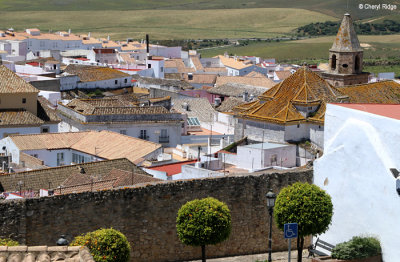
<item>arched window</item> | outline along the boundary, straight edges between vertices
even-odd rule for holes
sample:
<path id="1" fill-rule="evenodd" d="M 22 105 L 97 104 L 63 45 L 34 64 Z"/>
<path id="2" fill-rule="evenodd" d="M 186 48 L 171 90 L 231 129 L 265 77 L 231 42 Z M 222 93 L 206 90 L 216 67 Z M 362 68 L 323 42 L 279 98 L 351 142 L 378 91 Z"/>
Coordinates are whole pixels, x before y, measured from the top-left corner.
<path id="1" fill-rule="evenodd" d="M 336 55 L 332 55 L 331 62 L 331 69 L 334 70 L 336 69 Z"/>
<path id="2" fill-rule="evenodd" d="M 360 56 L 358 55 L 356 55 L 355 60 L 355 70 L 357 73 L 360 69 L 360 63 L 361 65 L 360 60 Z"/>

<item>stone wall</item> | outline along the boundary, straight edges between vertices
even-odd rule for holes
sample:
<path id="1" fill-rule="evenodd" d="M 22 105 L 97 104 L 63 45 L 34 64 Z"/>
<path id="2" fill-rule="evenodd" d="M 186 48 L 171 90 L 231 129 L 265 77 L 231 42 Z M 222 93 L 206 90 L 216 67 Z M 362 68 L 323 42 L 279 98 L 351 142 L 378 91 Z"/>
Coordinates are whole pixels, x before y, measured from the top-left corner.
<path id="1" fill-rule="evenodd" d="M 198 198 L 211 196 L 227 203 L 231 211 L 232 217 L 232 233 L 228 240 L 215 246 L 207 246 L 207 253 L 209 257 L 216 257 L 245 254 L 251 254 L 267 252 L 268 218 L 265 195 L 270 187 L 277 193 L 281 188 L 298 181 L 312 182 L 312 170 L 301 170 L 291 172 L 270 174 L 238 175 L 232 175 L 220 178 L 210 178 L 194 180 L 167 182 L 166 181 L 117 190 L 65 195 L 36 199 L 16 200 L 12 202 L 0 201 L 0 222 L 2 226 L 0 232 L 0 237 L 10 237 L 28 245 L 53 245 L 61 234 L 66 234 L 69 240 L 78 235 L 104 227 L 112 227 L 121 231 L 126 235 L 132 246 L 132 261 L 181 261 L 201 258 L 201 251 L 199 247 L 191 247 L 181 244 L 176 233 L 176 214 L 180 207 L 188 201 Z M 287 244 L 282 233 L 274 225 L 273 232 L 273 247 L 274 251 L 287 249 Z"/>
<path id="2" fill-rule="evenodd" d="M 75 246 L 50 246 L 52 247 L 44 246 L 29 246 L 31 247 L 23 246 L 0 246 L 0 262 L 12 261 L 13 262 L 47 262 L 51 261 L 66 262 L 95 262 L 87 247 Z"/>

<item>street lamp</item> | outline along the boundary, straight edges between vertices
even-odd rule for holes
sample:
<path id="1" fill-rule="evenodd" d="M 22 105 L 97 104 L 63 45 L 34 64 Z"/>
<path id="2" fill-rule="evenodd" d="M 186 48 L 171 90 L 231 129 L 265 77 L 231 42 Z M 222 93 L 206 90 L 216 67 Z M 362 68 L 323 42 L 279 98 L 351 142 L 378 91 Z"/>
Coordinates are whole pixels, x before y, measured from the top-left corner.
<path id="1" fill-rule="evenodd" d="M 58 245 L 56 246 L 68 246 L 69 242 L 66 238 L 66 235 L 61 235 L 61 237 L 57 240 L 56 244 Z"/>
<path id="2" fill-rule="evenodd" d="M 275 205 L 276 196 L 273 192 L 271 188 L 268 193 L 265 195 L 267 199 L 267 205 L 270 217 L 270 221 L 269 222 L 270 226 L 269 233 L 269 247 L 268 262 L 272 262 L 272 221 L 273 209 Z"/>

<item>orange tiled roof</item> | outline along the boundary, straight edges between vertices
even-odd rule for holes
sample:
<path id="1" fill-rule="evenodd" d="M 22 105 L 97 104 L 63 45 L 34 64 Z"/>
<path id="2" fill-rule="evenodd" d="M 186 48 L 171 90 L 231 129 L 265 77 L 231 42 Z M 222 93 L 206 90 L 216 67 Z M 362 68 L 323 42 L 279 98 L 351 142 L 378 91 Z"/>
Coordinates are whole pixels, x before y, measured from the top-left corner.
<path id="1" fill-rule="evenodd" d="M 261 87 L 270 88 L 274 86 L 275 82 L 265 76 L 260 77 L 242 76 L 218 76 L 216 80 L 216 86 L 219 86 L 230 83 L 242 84 L 252 86 L 257 86 Z"/>
<path id="2" fill-rule="evenodd" d="M 400 83 L 390 80 L 373 83 L 350 86 L 345 86 L 340 89 L 343 93 L 349 96 L 351 103 L 371 103 L 394 104 L 400 104 Z"/>
<path id="3" fill-rule="evenodd" d="M 275 73 L 280 80 L 284 80 L 290 76 L 291 74 L 292 73 L 288 70 L 283 70 L 285 71 L 275 71 Z"/>
<path id="4" fill-rule="evenodd" d="M 101 115 L 124 114 L 168 114 L 169 112 L 166 108 L 159 106 L 133 106 L 129 101 L 125 101 L 120 99 L 74 99 L 65 106 L 79 113 L 85 115 Z"/>
<path id="5" fill-rule="evenodd" d="M 12 135 L 10 137 L 20 151 L 44 149 L 58 149 L 69 148 L 107 159 L 115 159 L 124 157 L 133 162 L 138 159 L 146 156 L 162 146 L 159 144 L 109 131 L 104 130 L 99 132 L 94 131 L 59 133 L 48 133 L 25 135 Z"/>
<path id="6" fill-rule="evenodd" d="M 246 64 L 242 62 L 238 61 L 233 58 L 227 57 L 220 55 L 218 57 L 223 65 L 227 67 L 233 68 L 238 70 L 252 66 L 252 64 Z"/>
<path id="7" fill-rule="evenodd" d="M 11 109 L 9 110 L 0 110 L 0 127 L 13 126 L 39 126 L 45 123 L 44 122 L 44 121 L 39 118 L 31 113 L 22 109 Z"/>
<path id="8" fill-rule="evenodd" d="M 259 97 L 260 100 L 238 106 L 235 110 L 239 116 L 258 120 L 283 124 L 297 123 L 302 122 L 309 121 L 323 124 L 323 120 L 325 112 L 325 104 L 328 102 L 335 102 L 346 101 L 349 99 L 342 92 L 328 83 L 318 75 L 307 68 L 303 67 L 288 78 L 267 91 Z M 298 110 L 298 106 L 303 107 L 318 106 L 318 109 L 311 115 L 305 116 Z"/>
<path id="9" fill-rule="evenodd" d="M 118 78 L 129 77 L 130 75 L 114 69 L 106 67 L 90 66 L 70 64 L 65 68 L 65 72 L 79 76 L 81 82 L 86 82 L 99 81 L 113 79 Z"/>
<path id="10" fill-rule="evenodd" d="M 10 70 L 6 67 L 2 65 L 0 65 L 0 93 L 39 93 L 39 90 L 32 86 L 32 85 L 28 83 L 12 71 Z"/>

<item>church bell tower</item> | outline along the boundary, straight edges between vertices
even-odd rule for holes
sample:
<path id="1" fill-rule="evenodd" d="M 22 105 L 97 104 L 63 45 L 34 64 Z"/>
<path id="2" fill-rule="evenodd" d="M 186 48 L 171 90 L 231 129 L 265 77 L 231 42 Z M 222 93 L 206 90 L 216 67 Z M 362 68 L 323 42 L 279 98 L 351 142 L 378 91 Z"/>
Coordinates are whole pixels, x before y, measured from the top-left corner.
<path id="1" fill-rule="evenodd" d="M 368 83 L 368 73 L 362 72 L 363 68 L 363 50 L 361 47 L 353 26 L 353 22 L 351 18 L 350 14 L 345 14 L 341 23 L 339 30 L 331 48 L 329 51 L 329 70 L 321 75 L 322 77 L 334 86 L 341 87 L 341 86 Z"/>

